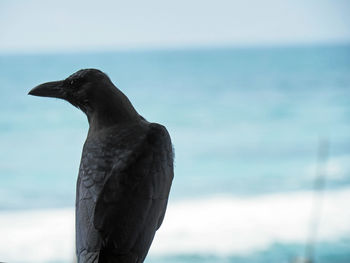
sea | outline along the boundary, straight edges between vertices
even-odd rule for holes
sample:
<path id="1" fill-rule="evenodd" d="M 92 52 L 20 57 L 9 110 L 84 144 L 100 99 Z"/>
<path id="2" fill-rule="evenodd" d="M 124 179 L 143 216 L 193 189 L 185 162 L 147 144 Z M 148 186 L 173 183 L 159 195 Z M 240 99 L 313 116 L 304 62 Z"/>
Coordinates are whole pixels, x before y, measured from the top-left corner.
<path id="1" fill-rule="evenodd" d="M 261 263 L 285 263 L 306 262 L 307 257 L 315 263 L 350 263 L 350 45 L 333 45 L 198 48 L 23 54 L 0 54 L 0 262 L 43 262 L 74 263 L 74 214 L 75 188 L 82 147 L 88 130 L 88 123 L 84 114 L 63 100 L 28 96 L 28 90 L 44 82 L 63 79 L 81 68 L 97 68 L 108 74 L 117 87 L 126 94 L 139 113 L 149 121 L 164 124 L 170 133 L 175 151 L 175 174 L 165 219 L 155 238 L 145 263 Z M 325 142 L 329 147 L 321 159 L 317 156 Z"/>

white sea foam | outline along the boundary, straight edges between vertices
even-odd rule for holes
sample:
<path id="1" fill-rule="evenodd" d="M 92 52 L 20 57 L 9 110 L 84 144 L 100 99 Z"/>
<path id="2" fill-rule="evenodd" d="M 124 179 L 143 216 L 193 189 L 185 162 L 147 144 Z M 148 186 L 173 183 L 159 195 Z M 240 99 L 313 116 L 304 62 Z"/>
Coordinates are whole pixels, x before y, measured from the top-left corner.
<path id="1" fill-rule="evenodd" d="M 0 262 L 47 262 L 57 260 L 68 262 L 73 262 L 74 254 L 74 213 L 72 208 L 66 209 L 48 210 L 34 211 L 0 212 Z"/>
<path id="2" fill-rule="evenodd" d="M 155 239 L 150 252 L 153 255 L 200 253 L 223 255 L 228 254 L 243 254 L 267 248 L 275 242 L 287 243 L 291 242 L 302 243 L 306 240 L 309 225 L 311 201 L 314 193 L 305 191 L 301 192 L 263 195 L 259 197 L 241 198 L 226 196 L 218 196 L 204 199 L 192 200 L 186 200 L 179 202 L 170 202 L 165 220 Z M 73 262 L 74 254 L 74 210 L 66 209 L 36 211 L 0 212 L 0 261 L 11 262 L 40 262 L 55 261 Z M 350 188 L 336 191 L 327 191 L 324 196 L 323 209 L 318 235 L 318 241 L 333 241 L 350 234 L 350 211 L 348 207 L 350 196 Z"/>
<path id="3" fill-rule="evenodd" d="M 290 242 L 303 243 L 307 238 L 310 225 L 310 212 L 313 192 L 304 192 L 273 194 L 252 198 L 214 197 L 209 199 L 188 201 L 174 204 L 170 206 L 162 228 L 158 232 L 153 244 L 152 253 L 156 254 L 183 253 L 242 254 L 267 248 L 275 242 L 289 243 Z M 339 191 L 328 191 L 324 196 L 322 214 L 318 234 L 318 241 L 333 241 L 350 234 L 350 210 L 348 209 L 350 197 L 350 188 Z"/>

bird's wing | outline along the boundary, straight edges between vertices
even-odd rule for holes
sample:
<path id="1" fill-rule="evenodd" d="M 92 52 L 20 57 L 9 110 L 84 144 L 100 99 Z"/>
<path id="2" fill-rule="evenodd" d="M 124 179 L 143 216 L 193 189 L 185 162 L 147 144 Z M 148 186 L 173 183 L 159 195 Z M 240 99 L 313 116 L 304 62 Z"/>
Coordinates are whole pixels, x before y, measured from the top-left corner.
<path id="1" fill-rule="evenodd" d="M 124 171 L 128 164 L 136 159 L 138 151 L 147 134 L 147 129 L 138 125 L 124 126 L 112 128 L 99 133 L 98 136 L 88 137 L 84 145 L 79 172 L 77 185 L 76 208 L 76 251 L 79 258 L 85 258 L 90 257 L 90 252 L 99 251 L 102 245 L 102 240 L 100 232 L 94 227 L 94 216 L 97 200 L 111 175 L 117 175 Z"/>
<path id="2" fill-rule="evenodd" d="M 93 221 L 96 229 L 101 233 L 103 246 L 118 252 L 120 254 L 132 252 L 138 254 L 147 252 L 152 241 L 155 232 L 159 227 L 163 220 L 171 184 L 173 177 L 173 157 L 171 141 L 168 133 L 164 127 L 158 124 L 150 124 L 150 128 L 142 142 L 129 157 L 133 156 L 124 167 L 120 168 L 117 155 L 117 163 L 106 179 L 96 204 Z"/>

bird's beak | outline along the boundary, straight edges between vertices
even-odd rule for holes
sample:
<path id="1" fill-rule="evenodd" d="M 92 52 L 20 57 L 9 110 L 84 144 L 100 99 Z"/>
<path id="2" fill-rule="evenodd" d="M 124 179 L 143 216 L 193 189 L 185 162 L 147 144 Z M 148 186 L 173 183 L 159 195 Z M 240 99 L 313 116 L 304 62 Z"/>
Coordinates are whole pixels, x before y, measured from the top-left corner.
<path id="1" fill-rule="evenodd" d="M 28 95 L 38 96 L 45 97 L 51 97 L 65 99 L 66 92 L 65 92 L 63 83 L 65 82 L 63 81 L 54 81 L 52 82 L 48 82 L 37 86 L 31 90 L 29 91 Z"/>

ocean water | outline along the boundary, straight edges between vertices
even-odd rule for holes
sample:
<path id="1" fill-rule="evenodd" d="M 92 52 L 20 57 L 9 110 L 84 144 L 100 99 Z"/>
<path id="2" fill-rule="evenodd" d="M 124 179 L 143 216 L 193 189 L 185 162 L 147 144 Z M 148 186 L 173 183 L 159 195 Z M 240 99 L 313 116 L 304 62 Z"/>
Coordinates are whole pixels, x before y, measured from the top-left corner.
<path id="1" fill-rule="evenodd" d="M 326 170 L 326 190 L 323 196 L 322 208 L 315 246 L 315 262 L 350 262 L 350 46 L 336 46 L 281 47 L 269 48 L 232 48 L 85 53 L 0 55 L 0 236 L 0 261 L 15 262 L 72 262 L 74 257 L 74 211 L 75 185 L 82 147 L 88 128 L 86 117 L 78 110 L 62 100 L 26 96 L 29 90 L 40 83 L 64 78 L 82 68 L 98 68 L 107 73 L 115 84 L 128 96 L 140 114 L 150 121 L 161 123 L 167 127 L 171 135 L 176 153 L 175 176 L 166 218 L 152 245 L 147 263 L 246 262 L 290 262 L 304 255 L 305 245 L 310 229 L 310 218 L 316 169 L 316 155 L 320 139 L 328 139 L 330 147 Z"/>

